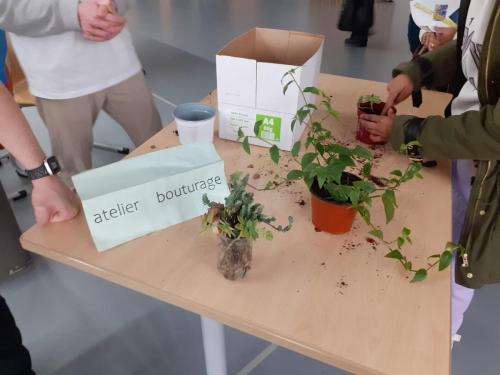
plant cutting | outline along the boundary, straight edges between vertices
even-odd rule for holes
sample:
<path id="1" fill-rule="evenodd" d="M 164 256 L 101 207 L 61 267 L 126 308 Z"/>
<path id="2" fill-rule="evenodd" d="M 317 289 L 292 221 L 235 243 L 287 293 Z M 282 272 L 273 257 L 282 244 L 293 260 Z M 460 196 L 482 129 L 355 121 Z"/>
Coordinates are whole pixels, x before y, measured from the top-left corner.
<path id="1" fill-rule="evenodd" d="M 218 270 L 226 279 L 233 280 L 243 278 L 251 267 L 252 253 L 252 243 L 262 237 L 269 241 L 273 239 L 273 230 L 280 232 L 286 232 L 290 230 L 293 222 L 293 217 L 288 217 L 288 226 L 274 225 L 276 218 L 267 216 L 263 212 L 264 207 L 260 204 L 254 202 L 254 194 L 247 191 L 249 176 L 241 177 L 241 172 L 231 175 L 229 184 L 230 194 L 225 200 L 224 204 L 209 201 L 206 193 L 203 197 L 203 203 L 209 207 L 208 213 L 204 216 L 202 225 L 205 232 L 211 231 L 220 236 L 220 249 L 217 266 Z"/>
<path id="2" fill-rule="evenodd" d="M 359 119 L 362 114 L 370 114 L 381 115 L 386 103 L 382 101 L 380 97 L 371 93 L 370 95 L 361 96 L 358 100 L 357 105 L 358 129 L 356 134 L 356 138 L 360 141 L 366 144 L 371 145 L 377 145 L 384 144 L 384 142 L 375 142 L 371 140 L 370 135 L 359 123 Z M 397 109 L 393 108 L 392 109 L 395 113 Z"/>
<path id="3" fill-rule="evenodd" d="M 427 276 L 427 272 L 438 263 L 440 269 L 446 268 L 451 260 L 449 255 L 456 245 L 449 245 L 443 253 L 434 255 L 429 258 L 435 260 L 428 267 L 415 269 L 402 252 L 403 245 L 411 242 L 410 229 L 404 228 L 401 235 L 395 241 L 386 241 L 382 229 L 371 222 L 371 210 L 375 200 L 380 200 L 384 208 L 386 225 L 393 219 L 397 206 L 396 193 L 403 184 L 415 178 L 422 178 L 421 172 L 422 164 L 413 162 L 409 163 L 405 170 L 393 170 L 388 177 L 377 177 L 372 175 L 373 163 L 373 155 L 369 150 L 360 145 L 349 147 L 335 141 L 332 132 L 325 124 L 327 119 L 338 120 L 338 112 L 333 109 L 331 97 L 317 87 L 301 88 L 294 76 L 293 68 L 282 77 L 284 94 L 290 85 L 297 85 L 305 103 L 297 112 L 291 124 L 292 130 L 298 125 L 307 127 L 305 141 L 297 141 L 291 151 L 291 157 L 297 167 L 289 172 L 286 177 L 287 181 L 303 180 L 311 193 L 312 221 L 316 230 L 335 234 L 344 233 L 350 230 L 357 212 L 359 213 L 369 227 L 371 235 L 380 239 L 382 243 L 388 247 L 387 257 L 400 261 L 406 270 L 413 273 L 412 281 L 421 281 Z M 256 137 L 265 142 L 258 134 L 261 123 L 257 121 L 254 128 L 254 135 L 245 135 L 240 128 L 238 134 L 243 143 L 243 149 L 250 154 L 249 137 Z M 270 144 L 270 158 L 275 164 L 279 164 L 281 158 L 280 151 L 276 145 Z M 308 102 L 306 93 L 314 95 L 320 100 L 318 105 Z M 383 105 L 375 96 L 370 95 L 371 106 Z M 318 118 L 318 109 L 324 110 Z"/>

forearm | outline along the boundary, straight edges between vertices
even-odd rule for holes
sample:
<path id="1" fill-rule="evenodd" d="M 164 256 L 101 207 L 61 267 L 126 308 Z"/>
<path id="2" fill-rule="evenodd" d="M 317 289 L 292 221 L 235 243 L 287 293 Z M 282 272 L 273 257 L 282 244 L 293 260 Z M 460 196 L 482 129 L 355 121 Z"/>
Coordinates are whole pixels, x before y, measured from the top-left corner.
<path id="1" fill-rule="evenodd" d="M 422 145 L 422 152 L 425 157 L 435 159 L 500 160 L 500 102 L 495 106 L 489 105 L 485 106 L 479 111 L 471 111 L 458 115 L 448 117 L 432 116 L 422 120 L 421 131 L 417 140 Z M 394 123 L 391 136 L 391 143 L 397 151 L 404 142 L 404 131 L 405 127 L 412 116 L 398 116 Z"/>
<path id="2" fill-rule="evenodd" d="M 0 143 L 27 169 L 32 169 L 41 165 L 45 156 L 24 117 L 9 93 L 3 85 L 0 85 Z"/>
<path id="3" fill-rule="evenodd" d="M 60 33 L 71 30 L 80 30 L 78 18 L 78 0 L 0 0 L 0 28 L 16 34 L 28 36 L 41 36 Z"/>

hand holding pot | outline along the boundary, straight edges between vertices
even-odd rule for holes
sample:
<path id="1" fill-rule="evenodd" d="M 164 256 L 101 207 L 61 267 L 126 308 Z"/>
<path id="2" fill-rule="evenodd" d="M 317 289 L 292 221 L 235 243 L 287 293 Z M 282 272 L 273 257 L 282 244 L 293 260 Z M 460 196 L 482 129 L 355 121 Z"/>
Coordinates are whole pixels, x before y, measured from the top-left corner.
<path id="1" fill-rule="evenodd" d="M 414 89 L 413 83 L 408 75 L 403 74 L 399 74 L 389 82 L 388 87 L 387 85 L 388 96 L 386 100 L 386 104 L 382 112 L 382 115 L 385 115 L 389 110 L 391 108 L 408 98 L 412 93 Z"/>
<path id="2" fill-rule="evenodd" d="M 387 116 L 379 115 L 362 114 L 360 117 L 360 125 L 364 127 L 370 134 L 370 139 L 374 142 L 386 142 L 389 140 L 395 116 L 395 112 L 393 108 L 390 108 L 388 112 Z"/>

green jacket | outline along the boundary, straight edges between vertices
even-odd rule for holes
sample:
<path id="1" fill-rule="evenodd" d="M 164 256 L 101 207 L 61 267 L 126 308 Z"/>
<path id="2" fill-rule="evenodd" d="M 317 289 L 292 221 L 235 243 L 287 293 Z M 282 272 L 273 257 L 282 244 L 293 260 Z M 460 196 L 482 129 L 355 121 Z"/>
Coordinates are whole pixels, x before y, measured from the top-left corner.
<path id="1" fill-rule="evenodd" d="M 419 134 L 417 138 L 422 147 L 423 156 L 433 159 L 468 159 L 479 160 L 479 165 L 473 185 L 460 240 L 465 249 L 465 256 L 457 260 L 455 273 L 457 283 L 470 288 L 479 288 L 485 284 L 500 282 L 500 99 L 500 0 L 497 0 L 489 24 L 482 50 L 479 73 L 478 92 L 481 105 L 480 111 L 471 111 L 450 117 L 431 116 L 421 120 Z M 423 56 L 419 60 L 399 65 L 393 72 L 394 76 L 403 73 L 409 76 L 413 82 L 416 90 L 420 90 L 421 86 L 440 87 L 453 82 L 463 81 L 460 58 L 461 50 L 456 41 Z M 404 134 L 406 125 L 414 116 L 398 116 L 395 120 L 391 136 L 391 143 L 397 151 L 404 142 Z M 468 1 L 467 6 L 461 13 L 466 15 L 468 6 Z"/>

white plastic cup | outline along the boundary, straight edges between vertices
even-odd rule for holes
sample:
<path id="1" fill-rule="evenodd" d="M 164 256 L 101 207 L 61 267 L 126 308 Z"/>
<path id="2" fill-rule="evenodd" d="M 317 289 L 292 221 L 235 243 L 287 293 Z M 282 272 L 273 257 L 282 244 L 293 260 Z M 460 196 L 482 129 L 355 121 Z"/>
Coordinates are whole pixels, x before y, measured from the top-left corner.
<path id="1" fill-rule="evenodd" d="M 208 105 L 197 103 L 188 103 L 177 106 L 173 113 L 177 126 L 180 142 L 182 145 L 198 142 L 213 142 L 214 125 L 216 112 L 214 108 Z"/>

